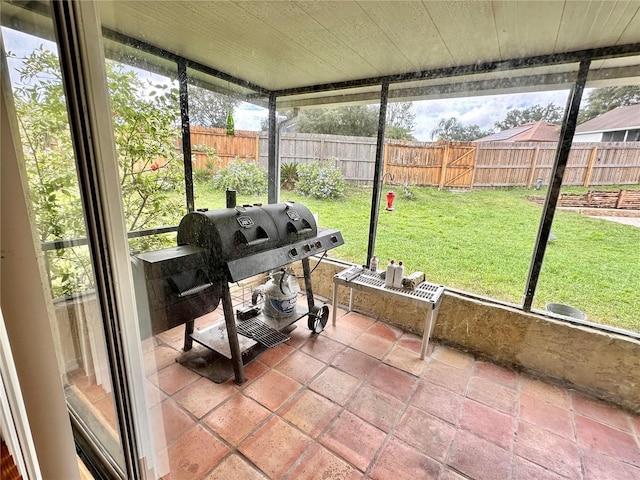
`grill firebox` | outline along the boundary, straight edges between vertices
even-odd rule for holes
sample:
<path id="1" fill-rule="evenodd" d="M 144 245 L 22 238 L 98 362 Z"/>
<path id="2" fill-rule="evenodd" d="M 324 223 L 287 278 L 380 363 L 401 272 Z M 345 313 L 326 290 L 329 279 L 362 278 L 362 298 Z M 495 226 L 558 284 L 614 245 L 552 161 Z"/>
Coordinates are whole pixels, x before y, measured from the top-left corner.
<path id="1" fill-rule="evenodd" d="M 186 214 L 179 225 L 177 237 L 178 247 L 137 255 L 132 261 L 142 336 L 157 333 L 181 324 L 185 324 L 184 352 L 192 350 L 193 340 L 230 358 L 237 383 L 245 382 L 241 346 L 238 337 L 229 284 L 301 261 L 303 269 L 307 303 L 306 309 L 299 310 L 291 319 L 277 320 L 261 315 L 260 319 L 279 332 L 306 316 L 309 328 L 318 334 L 328 318 L 328 307 L 315 305 L 311 283 L 309 257 L 337 247 L 345 243 L 339 230 L 318 228 L 314 217 L 307 207 L 299 203 L 287 202 L 279 204 L 239 206 L 217 210 L 200 210 Z M 194 321 L 197 317 L 214 310 L 222 299 L 225 324 L 223 333 L 221 326 L 215 326 L 215 331 L 194 332 Z M 222 336 L 228 338 L 228 345 L 221 346 L 212 339 Z M 247 349 L 254 344 L 243 341 L 243 348 Z"/>

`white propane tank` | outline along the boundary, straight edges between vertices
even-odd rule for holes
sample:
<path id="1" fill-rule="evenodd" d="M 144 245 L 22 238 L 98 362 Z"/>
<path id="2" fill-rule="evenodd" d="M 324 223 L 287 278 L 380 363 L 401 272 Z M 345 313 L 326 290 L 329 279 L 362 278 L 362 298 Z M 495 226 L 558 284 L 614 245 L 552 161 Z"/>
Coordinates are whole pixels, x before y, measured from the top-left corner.
<path id="1" fill-rule="evenodd" d="M 297 292 L 291 286 L 292 282 L 290 277 L 294 276 L 292 271 L 283 269 L 270 272 L 268 281 L 254 290 L 252 296 L 252 302 L 255 306 L 258 301 L 258 297 L 263 297 L 264 301 L 263 312 L 268 316 L 275 318 L 287 318 L 295 315 L 295 309 L 297 298 Z"/>

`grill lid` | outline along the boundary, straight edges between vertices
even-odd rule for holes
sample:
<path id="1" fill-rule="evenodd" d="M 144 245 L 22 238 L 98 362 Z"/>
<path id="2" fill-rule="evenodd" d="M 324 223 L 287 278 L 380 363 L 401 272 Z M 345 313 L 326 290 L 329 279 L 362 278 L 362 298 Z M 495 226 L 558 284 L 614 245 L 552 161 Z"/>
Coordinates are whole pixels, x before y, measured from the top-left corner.
<path id="1" fill-rule="evenodd" d="M 314 218 L 308 208 L 299 203 L 288 202 L 279 204 L 244 206 L 216 210 L 191 212 L 184 216 L 178 228 L 177 241 L 179 245 L 194 245 L 207 249 L 211 256 L 211 261 L 214 266 L 221 266 L 231 261 L 260 252 L 285 246 L 317 235 L 317 226 Z"/>

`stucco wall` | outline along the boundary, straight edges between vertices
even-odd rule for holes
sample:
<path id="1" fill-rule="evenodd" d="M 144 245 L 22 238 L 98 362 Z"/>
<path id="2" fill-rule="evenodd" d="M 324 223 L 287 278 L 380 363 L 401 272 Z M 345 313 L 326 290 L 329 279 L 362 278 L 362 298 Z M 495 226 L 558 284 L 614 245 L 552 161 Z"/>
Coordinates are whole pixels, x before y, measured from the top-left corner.
<path id="1" fill-rule="evenodd" d="M 607 333 L 592 328 L 575 325 L 510 308 L 445 292 L 433 332 L 432 338 L 455 345 L 498 363 L 511 366 L 576 389 L 636 412 L 640 412 L 640 342 L 625 336 Z M 366 313 L 421 336 L 427 310 L 404 305 L 402 301 L 384 300 L 363 292 L 354 291 L 354 309 Z M 332 295 L 332 276 L 347 266 L 324 259 L 312 276 L 314 293 L 330 299 Z M 348 306 L 348 288 L 340 287 L 339 292 L 339 304 Z"/>

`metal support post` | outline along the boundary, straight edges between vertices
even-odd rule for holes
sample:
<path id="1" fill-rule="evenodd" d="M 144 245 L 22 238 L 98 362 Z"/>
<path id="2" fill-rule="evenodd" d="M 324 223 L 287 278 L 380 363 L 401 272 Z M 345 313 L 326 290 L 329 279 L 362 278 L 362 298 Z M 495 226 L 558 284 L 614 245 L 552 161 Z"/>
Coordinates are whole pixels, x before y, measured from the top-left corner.
<path id="1" fill-rule="evenodd" d="M 188 90 L 187 61 L 181 57 L 177 62 L 178 66 L 179 96 L 182 136 L 183 158 L 185 185 L 185 189 L 187 208 L 187 212 L 195 211 L 194 196 L 192 163 L 191 156 L 192 154 L 190 132 L 190 125 L 188 103 Z"/>
<path id="2" fill-rule="evenodd" d="M 276 113 L 276 95 L 272 93 L 269 96 L 269 106 L 268 125 L 269 125 L 268 138 L 268 203 L 273 204 L 278 203 L 279 191 L 280 187 L 279 182 L 280 175 L 279 168 L 280 168 L 277 156 L 276 147 L 277 136 Z"/>
<path id="3" fill-rule="evenodd" d="M 365 265 L 369 265 L 370 259 L 374 255 L 376 235 L 382 186 L 384 142 L 386 119 L 389 85 L 388 83 L 383 83 L 381 93 L 379 116 L 375 165 L 371 206 L 367 256 Z"/>
<path id="4" fill-rule="evenodd" d="M 550 180 L 550 184 L 544 206 L 535 246 L 534 253 L 530 267 L 527 284 L 523 301 L 523 311 L 530 311 L 538 281 L 555 212 L 560 193 L 564 173 L 571 147 L 574 133 L 576 128 L 579 108 L 591 61 L 589 57 L 581 61 L 576 82 L 570 93 L 564 115 L 562 127 Z"/>

